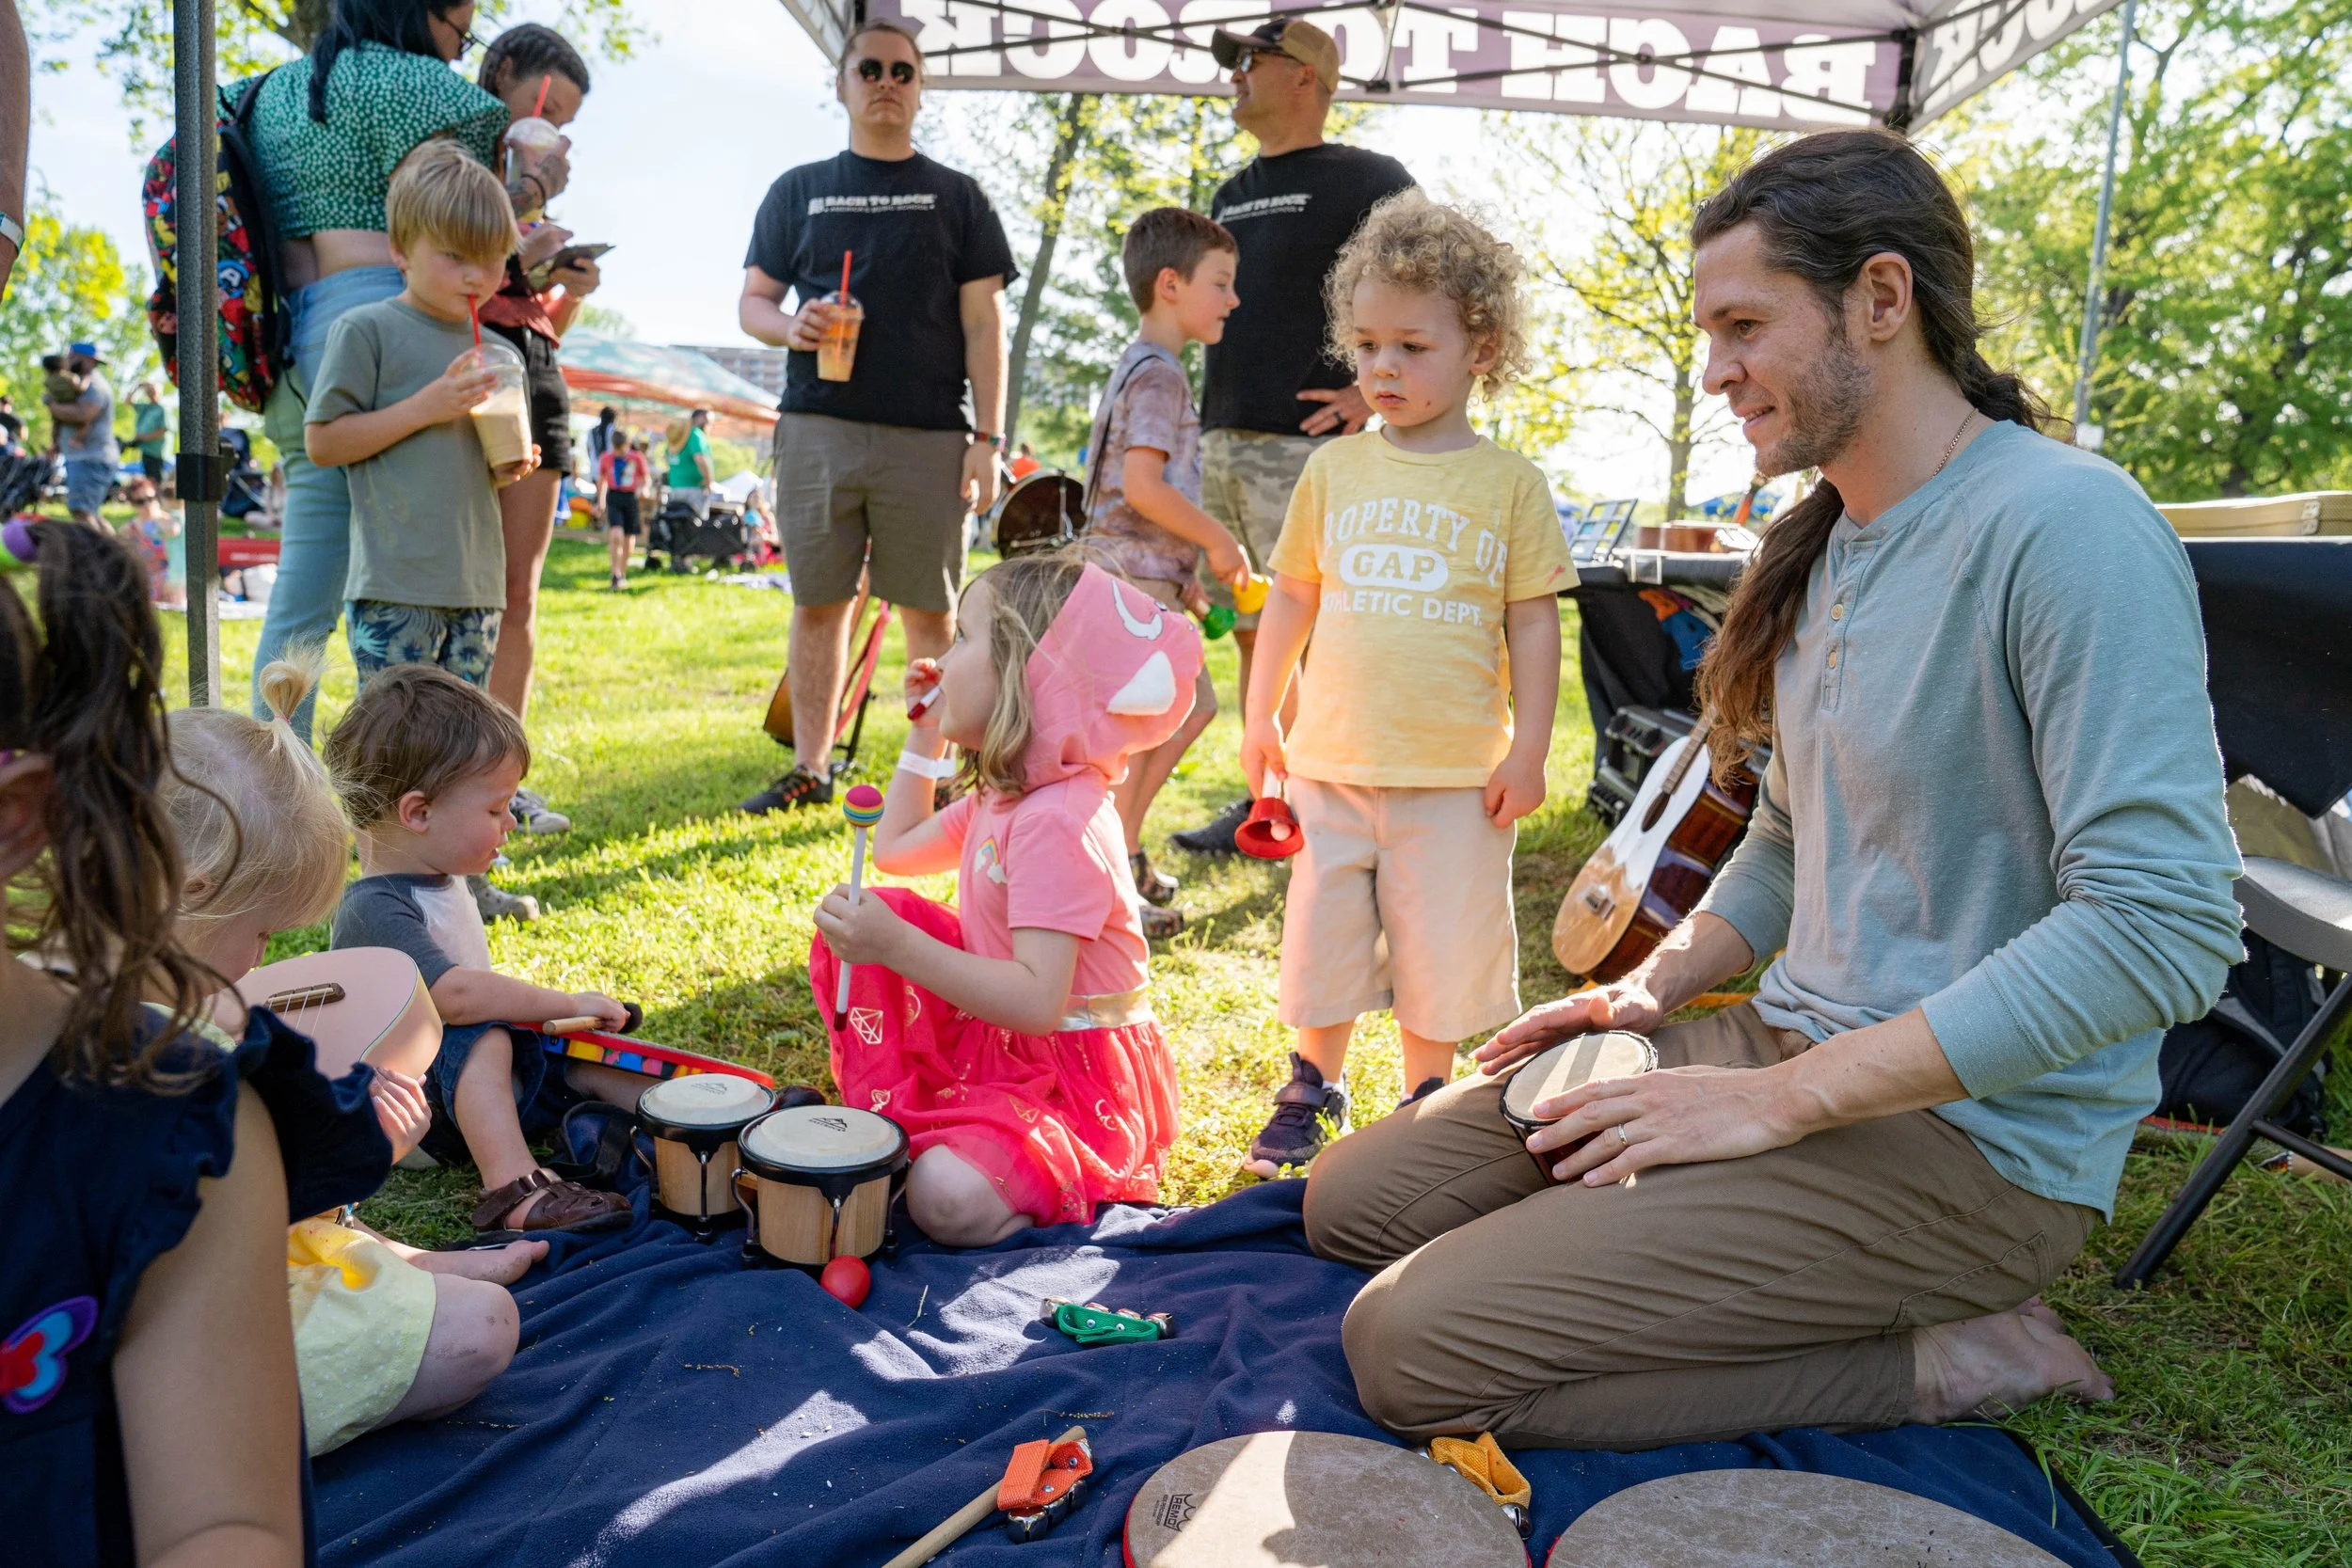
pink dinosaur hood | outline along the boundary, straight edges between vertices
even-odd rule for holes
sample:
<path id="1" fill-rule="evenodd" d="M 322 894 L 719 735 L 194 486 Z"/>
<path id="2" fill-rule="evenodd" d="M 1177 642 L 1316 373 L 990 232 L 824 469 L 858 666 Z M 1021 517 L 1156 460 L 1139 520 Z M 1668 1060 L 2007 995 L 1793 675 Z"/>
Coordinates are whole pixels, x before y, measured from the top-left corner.
<path id="1" fill-rule="evenodd" d="M 1146 594 L 1090 563 L 1026 664 L 1034 728 L 1025 759 L 1026 784 L 1033 789 L 1090 770 L 1114 784 L 1123 775 L 1128 755 L 1150 750 L 1173 735 L 1189 714 L 1203 654 L 1200 637 L 1187 616 L 1166 609 Z"/>

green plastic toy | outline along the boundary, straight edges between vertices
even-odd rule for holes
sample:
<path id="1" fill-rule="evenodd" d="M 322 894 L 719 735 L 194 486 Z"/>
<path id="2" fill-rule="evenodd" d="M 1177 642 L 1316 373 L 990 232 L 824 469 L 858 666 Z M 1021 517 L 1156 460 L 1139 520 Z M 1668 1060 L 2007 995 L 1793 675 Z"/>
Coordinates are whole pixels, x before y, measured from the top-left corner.
<path id="1" fill-rule="evenodd" d="M 1174 1336 L 1175 1326 L 1169 1313 L 1142 1314 L 1105 1307 L 1098 1303 L 1080 1303 L 1051 1297 L 1044 1302 L 1044 1316 L 1056 1328 L 1083 1346 L 1151 1342 Z"/>

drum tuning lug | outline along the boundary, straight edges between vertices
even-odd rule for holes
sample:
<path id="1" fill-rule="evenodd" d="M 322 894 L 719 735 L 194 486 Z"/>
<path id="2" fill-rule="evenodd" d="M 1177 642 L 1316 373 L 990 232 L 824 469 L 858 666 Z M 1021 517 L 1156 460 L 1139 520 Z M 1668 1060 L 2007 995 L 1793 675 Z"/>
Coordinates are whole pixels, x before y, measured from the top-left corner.
<path id="1" fill-rule="evenodd" d="M 1506 1503 L 1499 1505 L 1522 1540 L 1529 1539 L 1532 1529 L 1532 1518 L 1527 1509 L 1517 1504 Z"/>

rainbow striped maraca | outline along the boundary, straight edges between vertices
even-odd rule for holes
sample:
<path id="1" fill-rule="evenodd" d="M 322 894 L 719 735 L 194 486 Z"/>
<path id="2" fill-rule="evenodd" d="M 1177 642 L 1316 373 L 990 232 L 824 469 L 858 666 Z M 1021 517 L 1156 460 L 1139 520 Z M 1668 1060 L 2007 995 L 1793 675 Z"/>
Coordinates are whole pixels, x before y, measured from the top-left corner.
<path id="1" fill-rule="evenodd" d="M 866 854 L 867 830 L 882 819 L 886 805 L 882 791 L 870 784 L 861 784 L 849 789 L 841 801 L 843 814 L 855 829 L 850 894 L 853 904 L 861 898 L 863 872 Z M 847 1027 L 851 967 L 845 963 L 840 966 L 834 1022 L 835 1032 Z"/>

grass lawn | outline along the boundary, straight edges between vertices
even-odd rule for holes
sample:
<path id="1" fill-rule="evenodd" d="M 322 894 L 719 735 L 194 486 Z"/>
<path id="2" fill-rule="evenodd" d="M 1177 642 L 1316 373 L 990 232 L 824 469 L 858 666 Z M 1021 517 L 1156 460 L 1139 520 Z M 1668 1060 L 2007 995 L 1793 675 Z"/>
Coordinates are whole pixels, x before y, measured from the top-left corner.
<path id="1" fill-rule="evenodd" d="M 603 591 L 603 548 L 573 538 L 559 540 L 547 576 L 531 782 L 578 824 L 563 838 L 512 841 L 509 887 L 536 895 L 547 912 L 533 927 L 498 926 L 491 947 L 500 967 L 548 986 L 597 989 L 644 1006 L 648 1037 L 748 1062 L 789 1082 L 825 1083 L 825 1044 L 804 975 L 812 903 L 846 873 L 848 832 L 835 811 L 755 820 L 732 809 L 789 760 L 757 727 L 786 650 L 784 595 L 641 573 L 625 597 Z M 2196 1151 L 2170 1146 L 2133 1156 L 2118 1216 L 2051 1298 L 2116 1378 L 2122 1397 L 2096 1410 L 2045 1403 L 2019 1421 L 2151 1565 L 2336 1564 L 2352 1561 L 2352 1188 L 2241 1170 L 2153 1289 L 2125 1295 L 2105 1280 L 2187 1173 Z M 1281 871 L 1254 862 L 1216 863 L 1170 854 L 1192 927 L 1155 956 L 1155 992 L 1182 1068 L 1186 1128 L 1171 1163 L 1169 1200 L 1205 1203 L 1244 1184 L 1236 1166 L 1285 1070 L 1286 1034 L 1273 1018 Z M 1548 806 L 1521 827 L 1518 873 L 1522 990 L 1532 1002 L 1565 985 L 1546 940 L 1559 894 L 1601 832 L 1580 806 L 1593 743 L 1573 670 L 1565 672 Z M 396 1177 L 362 1212 L 390 1232 L 424 1245 L 460 1240 L 470 1170 Z M 1234 715 L 1228 707 L 1160 800 L 1152 839 L 1203 817 L 1237 793 Z M 1403 1092 L 1393 1026 L 1371 1021 L 1350 1069 L 1361 1117 L 1376 1116 Z M 882 781 L 904 731 L 895 700 L 877 703 L 864 750 L 865 776 Z M 224 626 L 225 689 L 245 691 L 258 623 Z M 329 725 L 351 697 L 352 672 L 340 647 L 320 712 Z M 2352 1084 L 2339 1076 L 2331 1099 L 2337 1133 L 2352 1128 Z M 273 957 L 323 945 L 324 927 L 279 937 Z M 1232 642 L 1209 644 L 1221 691 L 1232 691 Z M 893 639 L 880 689 L 896 693 L 899 651 Z M 919 884 L 946 897 L 952 878 Z"/>

